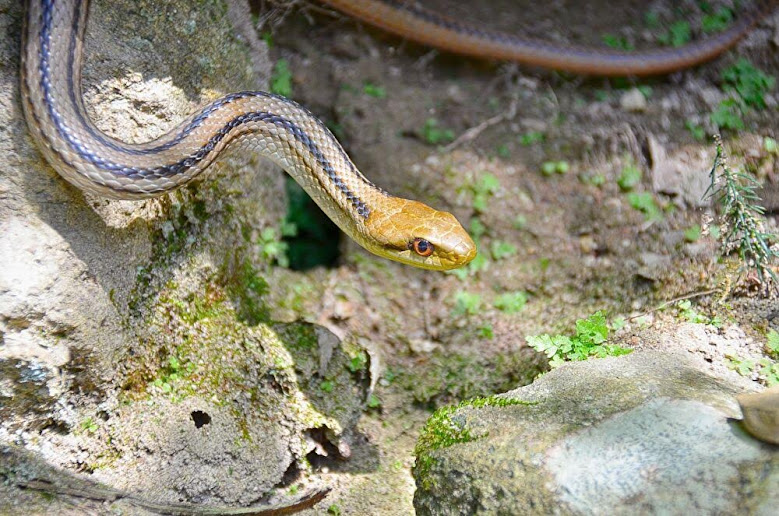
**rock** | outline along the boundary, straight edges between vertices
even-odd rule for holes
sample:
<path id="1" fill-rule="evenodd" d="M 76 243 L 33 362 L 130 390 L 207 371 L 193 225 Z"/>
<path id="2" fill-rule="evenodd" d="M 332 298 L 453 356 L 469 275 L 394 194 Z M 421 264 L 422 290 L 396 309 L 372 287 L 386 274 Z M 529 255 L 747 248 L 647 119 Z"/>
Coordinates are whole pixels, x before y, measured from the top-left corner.
<path id="1" fill-rule="evenodd" d="M 635 352 L 626 356 L 567 364 L 544 375 L 530 386 L 456 408 L 443 409 L 431 418 L 418 443 L 415 476 L 417 487 L 414 504 L 418 514 L 724 514 L 772 514 L 779 503 L 779 450 L 753 439 L 732 420 L 741 416 L 734 396 L 756 388 L 744 380 L 726 380 L 705 374 L 697 364 L 682 355 L 653 352 Z"/>
<path id="2" fill-rule="evenodd" d="M 637 275 L 645 279 L 652 281 L 658 281 L 667 275 L 672 262 L 670 256 L 658 254 L 659 253 L 644 252 L 639 256 L 640 260 L 640 264 L 635 271 Z"/>
<path id="3" fill-rule="evenodd" d="M 631 88 L 631 89 L 622 94 L 620 98 L 620 105 L 623 110 L 630 112 L 644 112 L 647 108 L 647 103 L 646 98 L 640 90 L 636 88 Z"/>
<path id="4" fill-rule="evenodd" d="M 309 452 L 348 456 L 350 437 L 367 395 L 369 373 L 359 345 L 342 342 L 323 327 L 307 324 L 272 324 L 264 304 L 266 263 L 248 242 L 265 227 L 276 225 L 286 212 L 282 175 L 276 167 L 247 154 L 222 160 L 203 182 L 151 201 L 112 201 L 86 196 L 63 180 L 43 160 L 28 133 L 19 98 L 19 44 L 23 15 L 22 2 L 0 0 L 0 172 L 0 450 L 10 444 L 63 475 L 85 477 L 165 503 L 192 502 L 208 505 L 250 505 L 305 466 Z M 153 139 L 192 112 L 201 103 L 223 93 L 263 86 L 253 71 L 269 68 L 269 63 L 252 63 L 246 44 L 229 15 L 243 4 L 199 3 L 175 0 L 162 4 L 124 0 L 91 4 L 86 37 L 85 98 L 90 115 L 101 129 L 124 141 Z M 0 492 L 0 513 L 46 513 L 21 492 L 6 484 Z M 0 476 L 25 477 L 25 471 L 8 469 L 0 455 Z M 242 19 L 250 21 L 247 5 Z"/>
<path id="5" fill-rule="evenodd" d="M 706 206 L 710 204 L 710 199 L 703 198 L 710 183 L 709 173 L 713 163 L 713 156 L 710 156 L 706 150 L 695 146 L 682 148 L 670 155 L 656 138 L 650 135 L 648 139 L 648 144 L 652 165 L 651 171 L 653 191 L 679 197 L 682 201 L 691 206 Z"/>

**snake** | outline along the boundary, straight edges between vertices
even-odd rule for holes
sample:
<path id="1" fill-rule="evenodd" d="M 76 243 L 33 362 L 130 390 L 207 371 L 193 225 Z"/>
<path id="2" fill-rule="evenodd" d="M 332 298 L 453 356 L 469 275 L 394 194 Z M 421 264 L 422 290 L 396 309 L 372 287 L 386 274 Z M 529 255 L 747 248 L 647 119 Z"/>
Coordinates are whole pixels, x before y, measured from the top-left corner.
<path id="1" fill-rule="evenodd" d="M 633 52 L 607 48 L 603 49 L 563 44 L 487 29 L 477 24 L 471 24 L 445 16 L 425 8 L 410 0 L 320 0 L 341 12 L 375 26 L 421 44 L 472 57 L 508 61 L 579 74 L 605 76 L 642 76 L 666 74 L 697 65 L 716 57 L 734 45 L 779 5 L 779 0 L 757 0 L 726 29 L 709 37 L 680 46 Z"/>
<path id="2" fill-rule="evenodd" d="M 381 257 L 429 270 L 450 270 L 467 264 L 478 254 L 475 243 L 453 215 L 414 200 L 395 197 L 374 184 L 361 173 L 328 128 L 306 108 L 289 99 L 264 91 L 244 91 L 228 94 L 204 106 L 157 139 L 133 145 L 108 136 L 92 122 L 86 112 L 81 89 L 81 66 L 89 0 L 27 0 L 21 54 L 21 93 L 23 109 L 31 133 L 44 157 L 65 180 L 88 193 L 115 199 L 148 199 L 177 189 L 201 175 L 224 151 L 241 148 L 268 158 L 289 173 L 337 226 L 364 248 Z M 638 52 L 624 52 L 568 47 L 484 29 L 442 16 L 405 0 L 321 0 L 354 17 L 422 43 L 471 56 L 509 60 L 579 73 L 602 75 L 641 75 L 665 73 L 706 61 L 733 45 L 777 4 L 779 0 L 758 0 L 727 29 L 712 37 L 680 47 Z"/>

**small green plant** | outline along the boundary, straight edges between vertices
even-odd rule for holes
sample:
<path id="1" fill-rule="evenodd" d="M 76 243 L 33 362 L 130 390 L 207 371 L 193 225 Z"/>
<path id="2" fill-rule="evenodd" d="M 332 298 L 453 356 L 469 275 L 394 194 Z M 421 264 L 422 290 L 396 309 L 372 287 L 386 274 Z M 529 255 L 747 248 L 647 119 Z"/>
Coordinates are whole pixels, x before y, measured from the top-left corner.
<path id="1" fill-rule="evenodd" d="M 738 96 L 747 106 L 762 109 L 766 107 L 765 96 L 768 92 L 774 88 L 776 81 L 774 77 L 768 75 L 756 68 L 745 58 L 740 58 L 736 63 L 723 71 L 721 77 L 726 90 L 732 89 L 736 92 Z"/>
<path id="2" fill-rule="evenodd" d="M 372 97 L 381 99 L 386 98 L 386 91 L 384 87 L 380 86 L 374 84 L 369 82 L 365 82 L 363 86 L 363 92 L 367 95 Z"/>
<path id="3" fill-rule="evenodd" d="M 543 163 L 541 168 L 542 174 L 546 176 L 550 176 L 556 173 L 559 174 L 564 174 L 568 172 L 570 167 L 567 161 L 548 161 Z"/>
<path id="4" fill-rule="evenodd" d="M 554 368 L 560 366 L 566 361 L 580 361 L 592 357 L 620 356 L 629 353 L 633 350 L 613 345 L 607 345 L 609 330 L 605 315 L 599 311 L 584 319 L 577 320 L 575 334 L 571 336 L 561 335 L 551 336 L 547 334 L 526 337 L 527 343 L 537 351 L 545 353 L 550 360 L 550 366 Z"/>
<path id="5" fill-rule="evenodd" d="M 689 131 L 693 138 L 699 141 L 704 141 L 706 137 L 705 129 L 701 125 L 694 122 L 689 119 L 685 121 L 685 128 Z"/>
<path id="6" fill-rule="evenodd" d="M 327 393 L 331 393 L 333 390 L 335 385 L 333 381 L 331 380 L 325 380 L 320 383 L 320 390 L 323 392 Z"/>
<path id="7" fill-rule="evenodd" d="M 685 241 L 692 243 L 697 241 L 700 239 L 702 232 L 701 226 L 696 224 L 688 228 L 684 231 L 684 235 Z"/>
<path id="8" fill-rule="evenodd" d="M 631 51 L 635 49 L 634 45 L 623 36 L 616 35 L 607 33 L 602 35 L 602 40 L 605 45 L 612 48 L 619 50 L 626 51 Z"/>
<path id="9" fill-rule="evenodd" d="M 327 513 L 333 516 L 341 516 L 342 512 L 340 508 L 337 504 L 331 504 L 327 509 Z"/>
<path id="10" fill-rule="evenodd" d="M 721 328 L 722 324 L 718 317 L 710 318 L 700 313 L 694 309 L 690 300 L 681 300 L 676 305 L 679 311 L 679 317 L 688 322 L 698 324 L 706 324 Z"/>
<path id="11" fill-rule="evenodd" d="M 470 221 L 470 233 L 474 239 L 479 239 L 484 236 L 487 230 L 486 226 L 483 223 L 478 217 L 473 217 Z"/>
<path id="12" fill-rule="evenodd" d="M 264 258 L 269 261 L 277 263 L 280 267 L 289 267 L 289 261 L 287 256 L 288 244 L 280 240 L 275 228 L 269 227 L 262 230 L 258 243 L 261 249 Z"/>
<path id="13" fill-rule="evenodd" d="M 779 237 L 764 230 L 764 209 L 758 204 L 759 200 L 756 191 L 759 185 L 753 177 L 733 170 L 729 167 L 721 139 L 715 135 L 716 154 L 713 167 L 710 173 L 710 184 L 705 195 L 721 205 L 722 211 L 719 221 L 721 254 L 726 255 L 734 251 L 738 253 L 745 268 L 755 271 L 761 283 L 767 288 L 770 282 L 779 287 L 779 279 L 771 267 L 773 262 L 779 257 L 779 252 L 774 245 L 778 241 Z"/>
<path id="14" fill-rule="evenodd" d="M 545 133 L 538 131 L 532 131 L 525 133 L 520 136 L 520 144 L 524 146 L 528 146 L 543 142 L 545 139 Z"/>
<path id="15" fill-rule="evenodd" d="M 470 189 L 473 196 L 473 207 L 474 211 L 481 213 L 485 212 L 487 208 L 489 199 L 500 190 L 500 183 L 497 177 L 492 174 L 487 173 L 480 175 L 476 181 L 470 185 Z"/>
<path id="16" fill-rule="evenodd" d="M 763 140 L 763 146 L 765 151 L 770 154 L 779 154 L 779 145 L 776 139 L 766 136 Z"/>
<path id="17" fill-rule="evenodd" d="M 162 369 L 162 375 L 151 382 L 151 385 L 158 388 L 165 394 L 173 392 L 175 383 L 182 379 L 185 374 L 193 372 L 195 368 L 195 364 L 191 363 L 187 364 L 187 367 L 183 367 L 179 359 L 175 356 L 169 356 L 167 363 Z"/>
<path id="18" fill-rule="evenodd" d="M 497 146 L 496 150 L 496 154 L 501 158 L 506 159 L 510 158 L 511 154 L 510 150 L 507 144 L 504 143 Z"/>
<path id="19" fill-rule="evenodd" d="M 595 187 L 599 187 L 603 186 L 606 182 L 606 177 L 604 174 L 600 173 L 587 172 L 579 175 L 579 180 L 584 184 L 590 185 Z"/>
<path id="20" fill-rule="evenodd" d="M 644 18 L 644 22 L 647 27 L 651 29 L 659 28 L 660 24 L 660 17 L 658 13 L 654 11 L 650 11 L 645 13 Z"/>
<path id="21" fill-rule="evenodd" d="M 494 304 L 495 308 L 506 314 L 514 314 L 519 312 L 526 306 L 528 299 L 526 293 L 520 291 L 518 292 L 511 292 L 502 294 L 495 299 Z"/>
<path id="22" fill-rule="evenodd" d="M 721 129 L 728 130 L 744 130 L 744 123 L 742 117 L 744 110 L 741 104 L 735 99 L 731 97 L 721 101 L 716 110 L 710 114 L 710 118 L 713 124 Z"/>
<path id="23" fill-rule="evenodd" d="M 642 171 L 633 163 L 631 163 L 623 168 L 616 182 L 623 191 L 630 191 L 640 184 L 642 177 Z"/>
<path id="24" fill-rule="evenodd" d="M 289 97 L 292 95 L 292 74 L 289 68 L 288 62 L 284 59 L 279 59 L 276 63 L 273 70 L 270 81 L 270 88 L 271 92 L 282 96 Z"/>
<path id="25" fill-rule="evenodd" d="M 656 203 L 654 198 L 651 193 L 645 192 L 631 192 L 627 194 L 627 199 L 630 206 L 644 214 L 645 220 L 650 221 L 657 221 L 662 219 L 662 212 Z"/>
<path id="26" fill-rule="evenodd" d="M 779 359 L 779 332 L 773 329 L 768 332 L 767 337 L 766 348 L 769 355 L 776 359 Z"/>
<path id="27" fill-rule="evenodd" d="M 486 339 L 492 339 L 494 336 L 494 331 L 492 325 L 487 323 L 481 325 L 478 329 L 478 333 L 479 337 Z"/>
<path id="28" fill-rule="evenodd" d="M 727 356 L 728 367 L 736 371 L 742 376 L 751 377 L 757 376 L 757 379 L 764 383 L 769 387 L 779 385 L 779 362 L 773 360 L 769 358 L 744 358 L 733 356 Z"/>
<path id="29" fill-rule="evenodd" d="M 704 33 L 707 34 L 723 31 L 730 24 L 733 19 L 733 12 L 729 9 L 721 6 L 716 12 L 707 14 L 702 19 L 701 28 Z"/>
<path id="30" fill-rule="evenodd" d="M 431 145 L 437 145 L 450 142 L 454 139 L 454 132 L 450 129 L 444 129 L 439 127 L 438 122 L 435 118 L 428 118 L 422 128 L 421 133 L 422 140 Z"/>
<path id="31" fill-rule="evenodd" d="M 518 249 L 511 243 L 499 240 L 492 240 L 490 247 L 491 253 L 494 260 L 500 260 L 516 255 Z"/>
<path id="32" fill-rule="evenodd" d="M 455 295 L 454 301 L 456 302 L 452 313 L 456 316 L 472 316 L 478 314 L 482 306 L 482 300 L 480 295 L 475 293 L 470 293 L 466 291 L 458 291 Z"/>
<path id="33" fill-rule="evenodd" d="M 624 317 L 620 316 L 615 318 L 614 318 L 609 326 L 612 331 L 618 331 L 625 327 L 627 323 L 626 319 Z"/>
<path id="34" fill-rule="evenodd" d="M 264 41 L 269 49 L 273 47 L 274 43 L 272 33 L 268 31 L 265 31 L 260 34 L 260 38 Z M 254 25 L 257 26 L 256 22 Z"/>
<path id="35" fill-rule="evenodd" d="M 357 356 L 352 357 L 350 361 L 347 365 L 348 369 L 353 373 L 364 370 L 366 368 L 368 361 L 367 354 L 361 351 L 356 355 Z"/>
<path id="36" fill-rule="evenodd" d="M 90 434 L 94 433 L 98 430 L 98 426 L 92 417 L 87 417 L 80 425 L 82 430 Z"/>
<path id="37" fill-rule="evenodd" d="M 382 404 L 381 399 L 377 396 L 375 394 L 371 394 L 368 399 L 366 404 L 368 409 L 377 409 L 381 408 Z"/>
<path id="38" fill-rule="evenodd" d="M 766 108 L 765 95 L 774 88 L 776 81 L 774 77 L 768 75 L 756 68 L 746 58 L 741 58 L 733 65 L 722 72 L 721 78 L 724 90 L 730 94 L 728 98 L 720 102 L 719 106 L 710 116 L 712 122 L 722 129 L 740 130 L 744 128 L 742 117 L 752 108 L 761 109 Z"/>
<path id="39" fill-rule="evenodd" d="M 691 38 L 691 28 L 689 23 L 685 21 L 675 21 L 669 28 L 667 32 L 658 36 L 658 42 L 664 45 L 672 46 L 677 48 L 682 46 L 689 42 Z"/>

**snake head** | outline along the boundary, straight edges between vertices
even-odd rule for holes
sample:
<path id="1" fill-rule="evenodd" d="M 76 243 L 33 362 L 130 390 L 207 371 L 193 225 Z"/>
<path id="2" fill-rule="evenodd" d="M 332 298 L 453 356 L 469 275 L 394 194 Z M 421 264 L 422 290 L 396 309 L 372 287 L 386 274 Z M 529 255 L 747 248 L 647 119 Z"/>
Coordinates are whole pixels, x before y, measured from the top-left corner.
<path id="1" fill-rule="evenodd" d="M 447 270 L 460 267 L 471 261 L 477 254 L 476 246 L 466 231 L 452 214 L 436 210 L 416 201 L 397 198 L 391 198 L 388 208 L 379 213 L 373 212 L 366 224 L 369 242 L 366 246 L 369 250 L 381 256 L 407 264 L 426 269 L 437 270 Z"/>

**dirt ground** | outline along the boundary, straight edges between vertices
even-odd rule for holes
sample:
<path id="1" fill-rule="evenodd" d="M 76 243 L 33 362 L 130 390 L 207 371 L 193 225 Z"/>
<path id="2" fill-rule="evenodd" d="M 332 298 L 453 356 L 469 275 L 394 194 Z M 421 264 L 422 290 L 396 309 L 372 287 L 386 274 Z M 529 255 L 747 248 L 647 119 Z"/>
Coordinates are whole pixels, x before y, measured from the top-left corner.
<path id="1" fill-rule="evenodd" d="M 574 321 L 602 309 L 611 320 L 626 319 L 614 341 L 631 348 L 683 347 L 718 372 L 728 374 L 728 357 L 761 356 L 768 329 L 779 327 L 779 304 L 775 296 L 762 297 L 737 273 L 738 265 L 719 258 L 715 238 L 685 233 L 712 214 L 710 203 L 702 200 L 715 152 L 709 136 L 717 131 L 708 116 L 724 98 L 722 73 L 744 56 L 770 76 L 779 73 L 779 13 L 768 18 L 734 50 L 706 65 L 666 76 L 642 80 L 589 78 L 444 54 L 367 27 L 315 3 L 293 2 L 270 4 L 256 2 L 257 26 L 271 44 L 271 57 L 288 61 L 292 76 L 292 97 L 328 122 L 359 168 L 373 181 L 394 194 L 410 197 L 453 212 L 467 227 L 475 228 L 487 264 L 464 277 L 415 270 L 375 259 L 344 239 L 337 268 L 300 273 L 275 270 L 274 315 L 282 319 L 302 316 L 326 325 L 340 335 L 359 336 L 380 364 L 375 406 L 361 421 L 361 438 L 349 460 L 313 464 L 337 490 L 330 497 L 333 513 L 410 513 L 413 484 L 409 473 L 416 436 L 432 408 L 517 387 L 545 368 L 545 358 L 526 347 L 525 335 L 571 331 Z M 622 38 L 636 48 L 653 48 L 676 20 L 688 20 L 694 39 L 701 37 L 702 12 L 698 2 L 544 2 L 424 0 L 424 6 L 486 27 L 567 43 L 603 46 L 604 38 Z M 778 160 L 764 149 L 763 137 L 778 137 L 776 90 L 767 93 L 765 107 L 744 115 L 745 130 L 722 132 L 733 164 L 746 165 L 763 182 L 770 227 L 777 228 Z M 632 164 L 643 173 L 633 192 L 650 192 L 660 212 L 651 220 L 632 207 L 617 178 Z M 507 314 L 492 305 L 500 294 L 526 292 L 528 302 L 519 313 Z M 690 300 L 699 320 L 673 303 L 655 312 L 665 301 L 705 291 L 714 291 Z M 447 147 L 446 129 L 456 138 L 483 124 L 483 132 Z M 544 162 L 564 162 L 565 173 L 543 174 Z M 644 94 L 635 107 L 635 87 Z M 375 494 L 365 506 L 365 489 Z M 713 10 L 731 4 L 712 1 Z M 485 175 L 500 186 L 491 190 Z"/>

